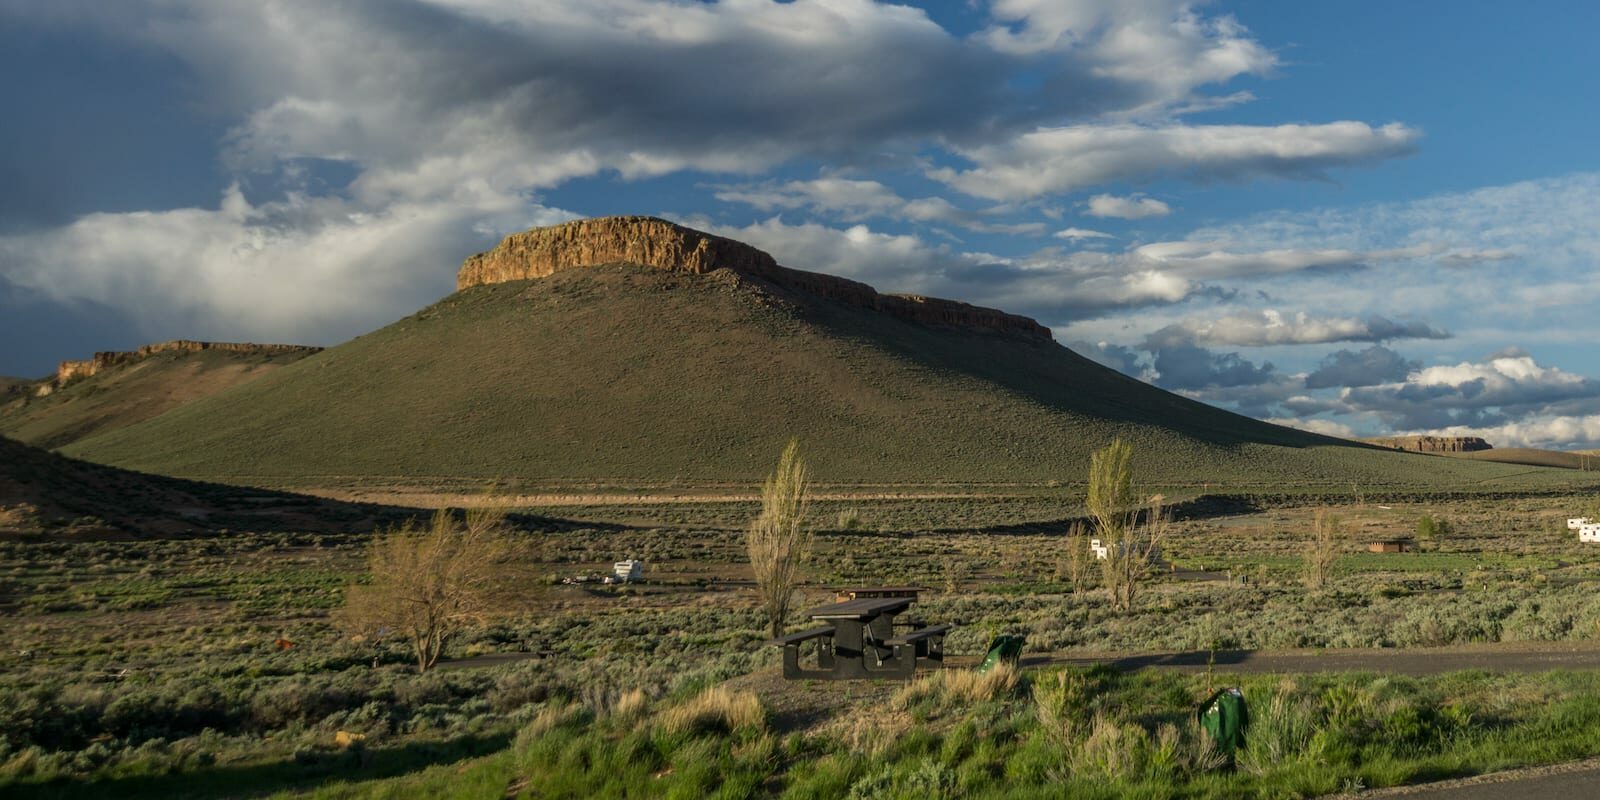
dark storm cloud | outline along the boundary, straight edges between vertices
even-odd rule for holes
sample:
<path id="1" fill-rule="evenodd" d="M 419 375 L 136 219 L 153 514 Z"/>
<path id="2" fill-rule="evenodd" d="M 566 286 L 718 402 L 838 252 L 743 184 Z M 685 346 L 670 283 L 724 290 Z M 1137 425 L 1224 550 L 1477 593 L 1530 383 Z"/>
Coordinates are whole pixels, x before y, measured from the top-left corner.
<path id="1" fill-rule="evenodd" d="M 1305 386 L 1310 389 L 1371 386 L 1379 384 L 1403 381 L 1410 372 L 1420 367 L 1420 363 L 1408 360 L 1395 351 L 1377 345 L 1360 351 L 1340 350 L 1326 356 L 1317 368 L 1306 377 Z"/>

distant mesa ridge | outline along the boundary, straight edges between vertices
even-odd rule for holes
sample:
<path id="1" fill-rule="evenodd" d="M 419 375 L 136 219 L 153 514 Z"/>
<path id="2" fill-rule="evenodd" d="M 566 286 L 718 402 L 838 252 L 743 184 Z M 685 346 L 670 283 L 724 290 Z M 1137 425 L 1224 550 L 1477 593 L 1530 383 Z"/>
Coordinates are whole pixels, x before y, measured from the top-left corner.
<path id="1" fill-rule="evenodd" d="M 195 341 L 181 339 L 142 346 L 134 351 L 108 351 L 95 353 L 91 359 L 61 361 L 58 367 L 53 388 L 61 388 L 71 381 L 92 376 L 107 369 L 132 363 L 159 354 L 169 352 L 196 352 L 208 350 L 217 350 L 248 353 L 302 353 L 307 355 L 322 351 L 321 347 L 294 345 Z"/>
<path id="2" fill-rule="evenodd" d="M 955 301 L 912 295 L 883 294 L 863 283 L 831 275 L 793 269 L 779 265 L 769 254 L 746 244 L 647 216 L 616 216 L 581 220 L 510 235 L 492 250 L 467 258 L 458 274 L 457 290 L 481 285 L 547 277 L 559 272 L 616 263 L 632 263 L 663 270 L 701 275 L 723 268 L 791 290 L 874 310 L 925 325 L 969 329 L 1051 342 L 1051 331 L 1031 318 Z"/>
<path id="3" fill-rule="evenodd" d="M 1469 436 L 1442 436 L 1414 435 L 1407 436 L 1370 438 L 1361 440 L 1366 443 L 1398 450 L 1427 453 L 1456 453 L 1484 451 L 1493 449 L 1492 445 L 1481 437 Z"/>

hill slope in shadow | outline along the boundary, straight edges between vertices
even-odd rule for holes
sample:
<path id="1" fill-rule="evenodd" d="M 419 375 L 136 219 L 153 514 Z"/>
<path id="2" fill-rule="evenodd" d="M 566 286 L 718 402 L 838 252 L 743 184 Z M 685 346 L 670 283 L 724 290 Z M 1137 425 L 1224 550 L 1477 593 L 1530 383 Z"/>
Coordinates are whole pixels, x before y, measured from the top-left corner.
<path id="1" fill-rule="evenodd" d="M 1038 482 L 1082 480 L 1090 452 L 1119 436 L 1134 442 L 1140 479 L 1149 482 L 1426 486 L 1452 486 L 1498 479 L 1526 468 L 1402 454 L 1274 426 L 1188 400 L 1114 372 L 1047 340 L 925 324 L 790 289 L 726 269 L 691 275 L 625 263 L 467 288 L 385 328 L 140 423 L 76 442 L 64 451 L 86 459 L 162 474 L 280 486 L 316 486 L 345 481 L 430 480 L 441 478 L 664 483 L 758 481 L 789 437 L 802 440 L 818 479 L 836 483 Z"/>

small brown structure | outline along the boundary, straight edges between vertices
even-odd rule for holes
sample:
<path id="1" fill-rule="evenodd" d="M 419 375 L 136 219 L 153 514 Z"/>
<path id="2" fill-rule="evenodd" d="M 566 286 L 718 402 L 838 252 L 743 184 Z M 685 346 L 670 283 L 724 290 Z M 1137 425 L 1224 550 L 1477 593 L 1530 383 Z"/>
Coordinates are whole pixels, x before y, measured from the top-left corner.
<path id="1" fill-rule="evenodd" d="M 1415 549 L 1413 541 L 1406 539 L 1387 539 L 1369 542 L 1367 548 L 1369 552 L 1378 553 L 1399 553 L 1410 552 Z"/>

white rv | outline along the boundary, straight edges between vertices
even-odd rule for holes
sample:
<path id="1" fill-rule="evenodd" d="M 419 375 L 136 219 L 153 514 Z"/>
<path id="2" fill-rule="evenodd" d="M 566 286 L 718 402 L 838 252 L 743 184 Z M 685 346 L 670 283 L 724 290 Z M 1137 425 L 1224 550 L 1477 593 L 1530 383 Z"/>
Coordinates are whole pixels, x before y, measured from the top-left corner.
<path id="1" fill-rule="evenodd" d="M 1588 518 L 1568 518 L 1567 523 L 1569 530 L 1578 530 L 1591 522 Z"/>
<path id="2" fill-rule="evenodd" d="M 630 559 L 614 563 L 613 571 L 615 582 L 624 583 L 639 580 L 642 576 L 644 563 L 636 559 Z"/>
<path id="3" fill-rule="evenodd" d="M 1600 524 L 1584 524 L 1579 527 L 1578 532 L 1580 542 L 1600 542 Z"/>

